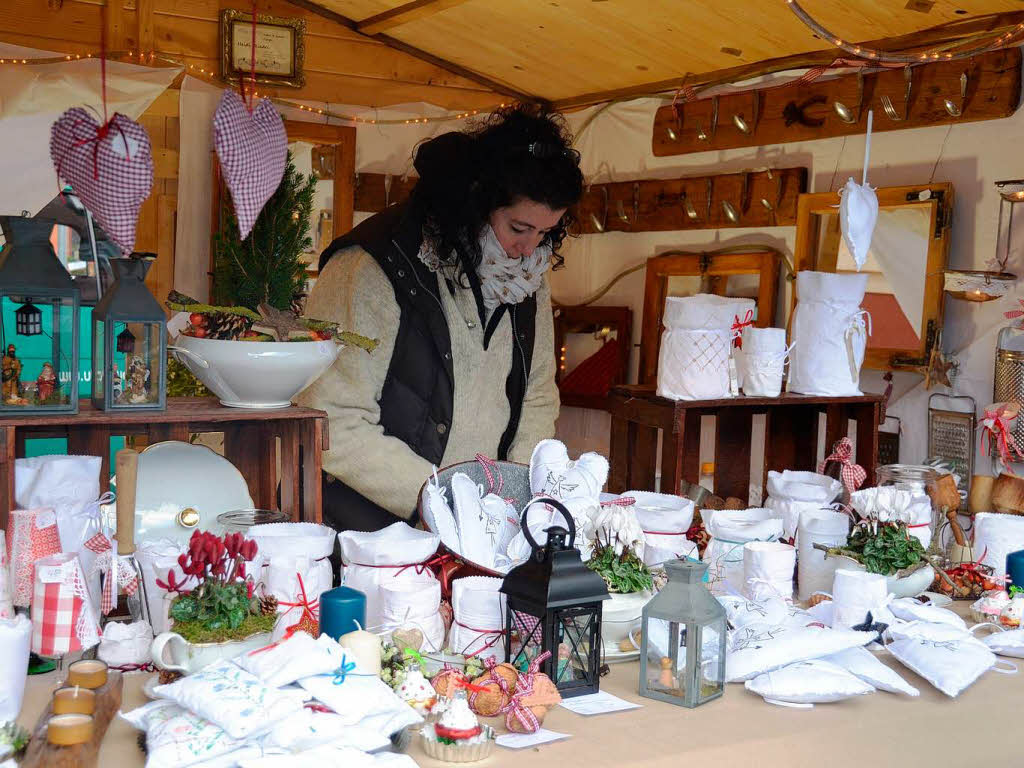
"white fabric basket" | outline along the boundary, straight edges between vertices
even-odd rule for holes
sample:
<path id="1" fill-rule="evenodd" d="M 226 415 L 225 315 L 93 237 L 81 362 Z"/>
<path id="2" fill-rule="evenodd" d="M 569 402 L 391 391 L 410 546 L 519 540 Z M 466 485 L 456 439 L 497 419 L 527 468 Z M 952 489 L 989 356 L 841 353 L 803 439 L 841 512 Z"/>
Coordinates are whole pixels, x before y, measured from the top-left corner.
<path id="1" fill-rule="evenodd" d="M 794 574 L 796 563 L 796 549 L 790 545 L 769 541 L 757 541 L 745 544 L 743 548 L 743 570 L 744 592 L 750 599 L 755 600 L 771 597 L 780 597 L 786 600 L 792 600 Z"/>
<path id="2" fill-rule="evenodd" d="M 768 472 L 767 483 L 768 498 L 764 502 L 764 507 L 780 513 L 784 522 L 784 534 L 787 539 L 796 537 L 801 514 L 805 512 L 815 513 L 826 507 L 842 493 L 843 487 L 838 480 L 818 473 L 786 470 L 779 472 L 773 470 Z"/>
<path id="3" fill-rule="evenodd" d="M 701 559 L 709 564 L 708 575 L 709 589 L 714 594 L 743 593 L 744 569 L 743 545 L 751 541 L 774 541 L 782 535 L 782 520 L 769 510 L 761 508 L 744 510 L 725 510 L 717 511 L 703 510 L 702 515 L 710 540 Z"/>
<path id="4" fill-rule="evenodd" d="M 803 512 L 800 516 L 798 524 L 798 596 L 801 601 L 807 601 L 815 592 L 831 592 L 834 574 L 838 565 L 841 561 L 837 558 L 826 558 L 825 553 L 812 547 L 814 543 L 820 543 L 830 547 L 846 544 L 850 525 L 849 516 L 839 512 L 821 510 Z"/>
<path id="5" fill-rule="evenodd" d="M 865 294 L 868 274 L 839 274 L 802 271 L 796 276 L 798 301 L 794 314 L 792 330 L 793 346 L 791 350 L 788 388 L 790 392 L 824 396 L 852 396 L 862 394 L 859 388 L 859 375 L 870 330 L 870 317 L 860 306 Z"/>
<path id="6" fill-rule="evenodd" d="M 449 647 L 456 653 L 478 656 L 482 661 L 492 657 L 500 659 L 504 656 L 504 644 L 506 597 L 500 590 L 502 579 L 493 577 L 471 576 L 454 580 L 452 584 L 452 603 L 454 618 L 449 637 Z"/>
<path id="7" fill-rule="evenodd" d="M 660 350 L 657 380 L 657 395 L 678 400 L 717 399 L 730 396 L 729 364 L 732 348 L 733 332 L 727 328 L 712 330 L 670 329 L 663 332 Z"/>

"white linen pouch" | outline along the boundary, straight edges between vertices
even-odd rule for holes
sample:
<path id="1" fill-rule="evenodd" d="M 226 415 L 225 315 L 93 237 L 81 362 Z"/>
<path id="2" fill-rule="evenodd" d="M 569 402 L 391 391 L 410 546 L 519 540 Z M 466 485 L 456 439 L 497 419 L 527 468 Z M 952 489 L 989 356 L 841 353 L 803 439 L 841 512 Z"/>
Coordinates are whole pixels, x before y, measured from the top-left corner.
<path id="1" fill-rule="evenodd" d="M 915 621 L 910 623 L 890 627 L 887 635 L 892 639 L 886 646 L 887 650 L 903 664 L 924 678 L 940 691 L 953 698 L 971 685 L 985 672 L 995 667 L 997 660 L 992 650 L 968 632 L 949 625 Z"/>
<path id="2" fill-rule="evenodd" d="M 241 748 L 245 742 L 231 737 L 221 728 L 172 701 L 157 700 L 125 713 L 119 715 L 136 728 L 145 732 L 147 749 L 146 768 L 182 768 L 206 762 Z"/>
<path id="3" fill-rule="evenodd" d="M 837 665 L 824 660 L 817 659 L 790 665 L 780 669 L 765 673 L 745 682 L 746 689 L 763 697 L 766 702 L 790 705 L 812 705 L 816 703 L 828 703 L 874 692 L 874 687 Z"/>
<path id="4" fill-rule="evenodd" d="M 317 700 L 330 708 L 349 725 L 360 725 L 388 737 L 406 726 L 421 723 L 423 719 L 393 692 L 391 688 L 375 675 L 363 673 L 358 668 L 344 676 L 334 675 L 319 675 L 300 680 L 298 684 Z"/>
<path id="5" fill-rule="evenodd" d="M 121 666 L 151 662 L 151 649 L 153 634 L 149 624 L 144 619 L 130 623 L 110 621 L 104 627 L 97 653 L 99 659 L 111 666 Z"/>
<path id="6" fill-rule="evenodd" d="M 947 624 L 961 630 L 966 630 L 967 626 L 963 619 L 951 610 L 937 606 L 923 603 L 914 598 L 899 598 L 889 602 L 887 607 L 892 614 L 899 619 L 909 622 L 918 620 L 933 623 Z"/>
<path id="7" fill-rule="evenodd" d="M 919 696 L 919 690 L 908 683 L 897 673 L 881 661 L 870 651 L 862 647 L 857 647 L 826 657 L 825 660 L 842 667 L 852 674 L 879 690 L 915 697 Z"/>
<path id="8" fill-rule="evenodd" d="M 1018 658 L 1024 658 L 1024 629 L 1017 629 L 994 632 L 979 639 L 997 655 Z M 971 628 L 972 634 L 977 628 L 988 626 L 1001 628 L 994 624 L 981 624 Z"/>
<path id="9" fill-rule="evenodd" d="M 849 648 L 866 645 L 877 637 L 877 633 L 848 630 L 839 630 L 817 627 L 793 627 L 751 624 L 730 632 L 727 643 L 726 682 L 742 682 L 769 671 L 802 661 L 829 656 Z"/>
<path id="10" fill-rule="evenodd" d="M 242 653 L 233 659 L 236 664 L 262 681 L 267 687 L 278 688 L 293 683 L 302 678 L 332 672 L 340 666 L 344 651 L 334 639 L 327 635 L 322 635 L 315 640 L 305 631 L 297 631 L 288 638 L 265 647 Z"/>
<path id="11" fill-rule="evenodd" d="M 268 750 L 279 749 L 291 752 L 306 750 L 328 743 L 338 746 L 352 747 L 364 752 L 369 752 L 388 747 L 391 741 L 387 736 L 374 729 L 348 723 L 346 718 L 334 713 L 318 712 L 305 708 L 284 720 L 263 737 L 262 744 L 263 748 Z"/>
<path id="12" fill-rule="evenodd" d="M 234 739 L 243 739 L 267 731 L 277 722 L 302 708 L 304 699 L 298 692 L 277 690 L 266 685 L 255 676 L 228 660 L 222 660 L 170 684 L 157 686 L 154 690 L 155 696 L 173 701 L 223 729 Z"/>

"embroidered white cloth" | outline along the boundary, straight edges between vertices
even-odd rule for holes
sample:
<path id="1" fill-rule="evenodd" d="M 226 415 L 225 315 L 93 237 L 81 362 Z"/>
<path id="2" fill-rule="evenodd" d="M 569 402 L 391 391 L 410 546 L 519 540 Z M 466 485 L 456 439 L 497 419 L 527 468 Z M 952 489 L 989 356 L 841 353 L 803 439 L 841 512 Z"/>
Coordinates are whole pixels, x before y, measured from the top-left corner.
<path id="1" fill-rule="evenodd" d="M 887 634 L 892 640 L 886 647 L 888 651 L 907 667 L 923 677 L 936 688 L 948 696 L 955 697 L 972 684 L 983 674 L 996 665 L 997 659 L 988 646 L 966 631 L 946 624 L 935 624 L 919 621 L 890 627 Z"/>
<path id="2" fill-rule="evenodd" d="M 855 647 L 825 658 L 827 660 L 842 667 L 865 682 L 880 690 L 915 697 L 920 695 L 919 690 L 908 683 L 898 674 L 885 664 L 880 661 L 872 652 L 863 647 Z"/>
<path id="3" fill-rule="evenodd" d="M 713 594 L 721 594 L 730 591 L 743 593 L 743 545 L 751 541 L 774 541 L 782 536 L 783 526 L 781 518 L 773 511 L 761 508 L 745 510 L 725 510 L 715 511 L 703 510 L 702 515 L 707 531 L 711 538 L 704 552 L 703 561 L 709 563 L 708 576 L 708 586 Z"/>
<path id="4" fill-rule="evenodd" d="M 235 657 L 234 662 L 243 669 L 253 674 L 269 687 L 276 688 L 291 684 L 304 677 L 332 672 L 340 665 L 344 652 L 338 642 L 327 635 L 322 635 L 315 640 L 305 631 L 297 631 L 288 638 L 265 647 L 245 652 Z"/>
<path id="5" fill-rule="evenodd" d="M 753 623 L 728 633 L 726 673 L 727 682 L 739 682 L 751 679 L 759 674 L 802 661 L 829 656 L 851 648 L 866 645 L 877 637 L 876 633 L 847 630 L 837 630 L 819 627 L 794 627 Z"/>
<path id="6" fill-rule="evenodd" d="M 763 697 L 767 703 L 776 703 L 804 705 L 833 702 L 854 696 L 874 693 L 875 688 L 840 666 L 825 660 L 815 659 L 787 666 L 781 669 L 765 673 L 745 682 L 746 689 Z"/>
<path id="7" fill-rule="evenodd" d="M 157 700 L 127 712 L 123 712 L 119 715 L 133 726 L 146 734 L 146 768 L 184 768 L 219 757 L 242 747 L 244 742 L 229 736 L 223 729 L 169 700 Z"/>

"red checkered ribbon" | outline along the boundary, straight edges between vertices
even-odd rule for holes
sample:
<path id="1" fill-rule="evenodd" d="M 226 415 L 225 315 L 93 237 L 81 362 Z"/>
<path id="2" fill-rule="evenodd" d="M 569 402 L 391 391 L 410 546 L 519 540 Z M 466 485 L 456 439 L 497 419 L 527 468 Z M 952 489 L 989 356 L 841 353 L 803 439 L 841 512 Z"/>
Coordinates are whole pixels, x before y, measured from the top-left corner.
<path id="1" fill-rule="evenodd" d="M 742 321 L 738 315 L 734 315 L 734 322 L 730 328 L 733 333 L 734 343 L 735 348 L 742 348 L 742 340 L 741 336 L 743 328 L 754 325 L 754 314 L 753 309 L 748 309 Z"/>
<path id="2" fill-rule="evenodd" d="M 610 506 L 630 507 L 636 505 L 636 499 L 633 497 L 620 497 L 612 500 L 599 502 L 601 507 Z"/>
<path id="3" fill-rule="evenodd" d="M 1024 455 L 1015 440 L 1009 428 L 1009 424 L 1016 416 L 1007 419 L 1003 415 L 1002 404 L 997 404 L 993 409 L 985 409 L 981 425 L 982 433 L 981 439 L 983 451 L 990 452 L 994 441 L 1001 460 L 1008 474 L 1015 475 L 1011 462 L 1018 460 L 1024 461 Z"/>
<path id="4" fill-rule="evenodd" d="M 125 595 L 134 595 L 138 588 L 138 579 L 133 568 L 125 559 L 115 556 L 110 539 L 104 533 L 96 533 L 84 543 L 84 547 L 97 554 L 96 558 L 90 571 L 90 577 L 98 572 L 103 574 L 103 582 L 101 602 L 101 610 L 104 615 L 109 615 L 116 602 L 115 587 L 120 586 Z"/>
<path id="5" fill-rule="evenodd" d="M 496 674 L 495 670 L 498 665 L 493 656 L 483 660 L 487 671 L 487 680 L 480 684 L 473 684 L 472 691 L 469 696 L 469 703 L 471 708 L 475 711 L 477 707 L 475 703 L 478 695 L 490 691 L 488 686 L 492 682 L 496 684 L 503 694 L 511 699 L 512 693 L 506 681 L 501 676 Z"/>
<path id="6" fill-rule="evenodd" d="M 488 481 L 489 488 L 488 492 L 500 497 L 509 504 L 514 505 L 515 501 L 514 497 L 501 497 L 501 493 L 504 483 L 500 470 L 496 462 L 483 454 L 479 453 L 475 455 L 475 459 L 481 466 Z"/>
<path id="7" fill-rule="evenodd" d="M 510 696 L 509 701 L 499 712 L 506 714 L 506 727 L 511 731 L 517 730 L 521 732 L 534 733 L 540 728 L 540 723 L 530 708 L 521 702 L 533 693 L 535 677 L 541 664 L 551 656 L 551 651 L 544 651 L 532 660 L 525 674 L 519 676 L 516 685 L 515 692 Z M 512 728 L 515 722 L 519 722 L 520 728 Z"/>
<path id="8" fill-rule="evenodd" d="M 851 493 L 857 489 L 865 482 L 867 474 L 865 469 L 852 461 L 853 451 L 852 443 L 849 438 L 845 437 L 835 443 L 831 454 L 824 459 L 818 466 L 818 473 L 823 473 L 828 462 L 835 461 L 841 463 L 840 479 L 847 491 Z"/>
<path id="9" fill-rule="evenodd" d="M 1024 299 L 1018 299 L 1018 302 L 1021 308 L 1009 310 L 1004 312 L 1004 317 L 1011 320 L 1016 319 L 1024 318 Z M 1024 320 L 1015 324 L 1016 328 L 1024 327 Z"/>

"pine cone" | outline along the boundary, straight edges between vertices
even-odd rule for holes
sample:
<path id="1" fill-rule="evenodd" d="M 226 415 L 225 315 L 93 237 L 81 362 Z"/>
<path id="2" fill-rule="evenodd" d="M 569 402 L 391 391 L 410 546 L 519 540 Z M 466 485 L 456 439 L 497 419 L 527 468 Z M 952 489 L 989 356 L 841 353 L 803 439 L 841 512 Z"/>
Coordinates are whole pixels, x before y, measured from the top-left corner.
<path id="1" fill-rule="evenodd" d="M 292 298 L 289 309 L 298 317 L 301 317 L 303 313 L 306 301 L 306 293 L 296 293 Z"/>
<path id="2" fill-rule="evenodd" d="M 260 612 L 263 615 L 273 615 L 277 613 L 278 602 L 277 598 L 272 595 L 267 595 L 259 598 Z"/>
<path id="3" fill-rule="evenodd" d="M 206 320 L 207 338 L 222 340 L 237 340 L 251 327 L 252 321 L 242 316 L 226 313 L 217 312 L 205 314 Z"/>
<path id="4" fill-rule="evenodd" d="M 160 685 L 164 685 L 172 683 L 182 677 L 182 673 L 169 670 L 160 670 L 158 680 Z"/>

